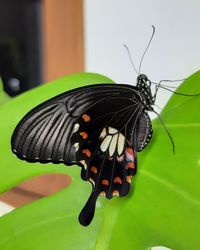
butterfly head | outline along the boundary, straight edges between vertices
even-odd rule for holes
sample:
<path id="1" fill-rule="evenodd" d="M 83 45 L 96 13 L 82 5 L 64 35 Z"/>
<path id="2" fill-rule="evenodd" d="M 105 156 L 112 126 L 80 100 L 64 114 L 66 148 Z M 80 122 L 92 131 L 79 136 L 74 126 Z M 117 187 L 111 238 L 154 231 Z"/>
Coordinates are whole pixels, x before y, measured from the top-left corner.
<path id="1" fill-rule="evenodd" d="M 148 78 L 145 74 L 140 74 L 137 78 L 137 85 L 139 88 L 144 87 L 150 86 L 151 83 Z"/>
<path id="2" fill-rule="evenodd" d="M 151 109 L 151 105 L 153 105 L 155 100 L 154 99 L 154 98 L 151 91 L 151 82 L 145 74 L 140 74 L 137 78 L 137 86 L 143 98 L 145 106 L 150 109 Z"/>

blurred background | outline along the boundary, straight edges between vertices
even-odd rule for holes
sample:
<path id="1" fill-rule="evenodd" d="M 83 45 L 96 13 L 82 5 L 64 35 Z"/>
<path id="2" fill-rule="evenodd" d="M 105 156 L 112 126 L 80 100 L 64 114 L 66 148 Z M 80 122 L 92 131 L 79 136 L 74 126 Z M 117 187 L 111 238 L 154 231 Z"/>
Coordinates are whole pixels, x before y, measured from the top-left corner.
<path id="1" fill-rule="evenodd" d="M 138 68 L 141 57 L 146 47 L 152 32 L 152 25 L 156 26 L 156 34 L 142 64 L 142 73 L 147 74 L 152 81 L 158 81 L 162 79 L 182 79 L 199 69 L 199 58 L 200 54 L 199 45 L 200 41 L 199 28 L 199 16 L 200 2 L 196 0 L 189 1 L 183 0 L 170 1 L 149 0 L 134 1 L 128 0 L 123 1 L 117 0 L 102 1 L 94 0 L 62 0 L 58 2 L 54 0 L 21 0 L 17 1 L 7 0 L 0 0 L 0 74 L 6 91 L 11 97 L 43 83 L 56 79 L 64 75 L 84 71 L 89 71 L 104 74 L 117 82 L 135 84 L 136 76 L 123 45 L 127 44 L 131 52 L 135 66 Z M 157 103 L 162 107 L 166 102 L 169 93 L 164 92 L 165 98 L 158 98 Z"/>
<path id="2" fill-rule="evenodd" d="M 3 81 L 5 91 L 10 95 L 14 96 L 29 89 L 67 74 L 83 71 L 83 45 L 83 2 L 79 0 L 77 1 L 62 0 L 58 2 L 50 0 L 21 0 L 17 1 L 7 0 L 0 0 L 0 74 Z"/>
<path id="3" fill-rule="evenodd" d="M 123 0 L 75 0 L 20 0 L 16 1 L 8 0 L 0 0 L 0 75 L 2 79 L 4 91 L 12 98 L 41 84 L 49 82 L 65 75 L 85 71 L 94 72 L 106 75 L 116 82 L 135 84 L 137 76 L 133 69 L 123 44 L 127 44 L 131 52 L 135 66 L 138 68 L 140 60 L 152 33 L 152 24 L 156 27 L 155 36 L 142 64 L 142 73 L 146 73 L 152 81 L 157 82 L 162 79 L 181 79 L 185 78 L 200 68 L 200 51 L 199 47 L 200 41 L 199 23 L 200 19 L 199 11 L 200 7 L 200 2 L 196 0 L 189 1 L 185 0 L 165 0 L 161 1 L 157 0 Z M 57 191 L 68 184 L 68 178 L 57 175 L 49 175 L 34 178 L 18 186 L 12 190 L 0 196 L 0 213 L 3 214 L 13 208 Z M 166 91 L 160 91 L 156 102 L 162 108 L 166 103 L 171 94 Z M 172 84 L 178 87 L 178 82 Z"/>

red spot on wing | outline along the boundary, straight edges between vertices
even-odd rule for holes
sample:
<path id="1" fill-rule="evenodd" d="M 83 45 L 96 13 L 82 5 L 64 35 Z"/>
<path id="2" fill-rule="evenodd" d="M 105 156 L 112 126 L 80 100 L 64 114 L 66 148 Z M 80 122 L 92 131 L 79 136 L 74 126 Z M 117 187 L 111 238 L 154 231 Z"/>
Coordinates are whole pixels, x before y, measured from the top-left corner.
<path id="1" fill-rule="evenodd" d="M 91 170 L 95 175 L 97 172 L 97 168 L 94 166 L 93 167 L 92 165 Z"/>
<path id="2" fill-rule="evenodd" d="M 88 138 L 88 134 L 85 132 L 80 132 L 80 134 L 84 140 Z"/>
<path id="3" fill-rule="evenodd" d="M 127 170 L 130 169 L 134 169 L 135 167 L 134 163 L 132 162 L 128 162 L 126 165 L 125 169 Z"/>
<path id="4" fill-rule="evenodd" d="M 91 155 L 91 153 L 89 149 L 83 149 L 82 152 L 84 154 L 88 157 L 92 156 Z"/>
<path id="5" fill-rule="evenodd" d="M 83 113 L 82 118 L 85 122 L 89 122 L 91 119 L 89 115 L 88 114 L 84 114 Z"/>
<path id="6" fill-rule="evenodd" d="M 122 179 L 119 177 L 115 177 L 114 182 L 115 183 L 123 184 L 122 183 Z"/>
<path id="7" fill-rule="evenodd" d="M 133 149 L 129 147 L 127 147 L 126 150 L 126 157 L 128 161 L 134 161 L 134 157 L 135 157 Z"/>
<path id="8" fill-rule="evenodd" d="M 107 179 L 103 179 L 101 183 L 103 184 L 101 185 L 109 186 L 109 181 Z"/>

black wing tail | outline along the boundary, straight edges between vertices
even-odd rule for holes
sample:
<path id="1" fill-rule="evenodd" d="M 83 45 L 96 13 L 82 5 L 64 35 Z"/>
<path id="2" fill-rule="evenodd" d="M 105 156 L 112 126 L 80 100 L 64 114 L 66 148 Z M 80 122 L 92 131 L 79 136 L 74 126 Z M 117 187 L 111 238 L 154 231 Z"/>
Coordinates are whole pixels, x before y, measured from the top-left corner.
<path id="1" fill-rule="evenodd" d="M 83 208 L 80 214 L 79 215 L 79 220 L 80 224 L 82 224 L 84 226 L 88 226 L 91 222 L 94 216 L 95 212 L 96 203 L 98 196 L 98 194 L 94 191 L 93 190 L 87 202 Z"/>

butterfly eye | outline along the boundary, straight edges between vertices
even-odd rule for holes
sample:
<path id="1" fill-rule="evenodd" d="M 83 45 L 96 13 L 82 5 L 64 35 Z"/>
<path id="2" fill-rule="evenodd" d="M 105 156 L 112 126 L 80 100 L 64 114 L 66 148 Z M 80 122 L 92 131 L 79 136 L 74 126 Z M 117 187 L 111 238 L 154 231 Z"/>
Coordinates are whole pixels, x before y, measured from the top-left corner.
<path id="1" fill-rule="evenodd" d="M 141 74 L 141 80 L 145 82 L 147 82 L 148 81 L 148 77 L 144 74 Z"/>

